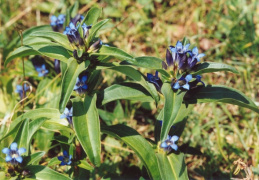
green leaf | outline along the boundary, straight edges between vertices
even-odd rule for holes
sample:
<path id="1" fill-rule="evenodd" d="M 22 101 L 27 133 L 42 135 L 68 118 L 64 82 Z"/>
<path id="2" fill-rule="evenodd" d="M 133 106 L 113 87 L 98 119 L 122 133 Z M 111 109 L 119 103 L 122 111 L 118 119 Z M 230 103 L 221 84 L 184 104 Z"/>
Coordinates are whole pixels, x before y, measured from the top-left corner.
<path id="1" fill-rule="evenodd" d="M 44 33 L 40 32 L 35 32 L 30 35 L 31 36 L 35 38 L 36 37 L 41 37 L 52 40 L 53 41 L 58 43 L 65 48 L 71 51 L 73 51 L 73 49 L 70 45 L 70 41 L 69 43 L 67 36 L 61 33 L 52 31 L 45 31 Z"/>
<path id="2" fill-rule="evenodd" d="M 20 147 L 26 148 L 27 151 L 23 154 L 26 155 L 28 155 L 29 145 L 28 141 L 29 131 L 29 119 L 27 118 L 23 121 L 23 125 L 21 126 L 20 127 L 18 131 L 14 140 L 14 142 L 16 142 L 18 146 L 18 148 L 22 148 Z"/>
<path id="3" fill-rule="evenodd" d="M 96 94 L 92 97 L 88 96 L 87 95 L 83 103 L 79 98 L 76 98 L 72 100 L 73 106 L 73 123 L 75 132 L 78 139 L 81 145 L 88 156 L 90 160 L 94 165 L 99 166 L 101 162 L 101 150 L 100 129 L 100 123 L 99 118 L 98 111 L 96 107 L 96 101 L 97 97 Z"/>
<path id="4" fill-rule="evenodd" d="M 81 160 L 79 161 L 80 163 L 78 166 L 81 168 L 88 170 L 90 170 L 90 171 L 94 169 L 94 167 L 93 167 L 85 160 Z"/>
<path id="5" fill-rule="evenodd" d="M 135 82 L 141 85 L 152 95 L 153 99 L 157 102 L 159 101 L 159 96 L 157 92 L 157 91 L 154 86 L 149 86 L 149 85 L 142 74 L 134 68 L 130 66 L 124 65 L 120 66 L 116 66 L 108 68 L 109 69 L 117 71 L 122 73 L 126 75 L 132 79 L 136 81 Z"/>
<path id="6" fill-rule="evenodd" d="M 45 152 L 41 151 L 42 152 L 37 152 L 33 154 L 31 154 L 31 155 L 24 158 L 24 160 L 23 160 L 26 165 L 31 165 L 40 160 L 45 154 Z"/>
<path id="7" fill-rule="evenodd" d="M 65 62 L 71 57 L 67 50 L 62 46 L 58 45 L 56 44 L 58 43 L 48 42 L 38 42 L 38 43 L 27 45 L 22 46 L 11 52 L 6 59 L 5 63 L 4 64 L 5 66 L 11 61 L 15 58 L 20 57 L 22 57 L 30 55 L 43 55 L 51 58 L 58 59 Z"/>
<path id="8" fill-rule="evenodd" d="M 208 86 L 195 90 L 191 91 L 186 94 L 185 100 L 186 102 L 194 104 L 199 103 L 216 102 L 220 102 L 232 104 L 237 105 L 241 107 L 245 107 L 259 113 L 259 110 L 255 103 L 247 97 L 241 92 L 235 89 L 229 87 L 223 86 L 214 86 L 208 85 Z"/>
<path id="9" fill-rule="evenodd" d="M 36 119 L 33 121 L 29 123 L 29 127 L 28 138 L 28 143 L 30 143 L 31 139 L 34 134 L 42 125 L 47 119 L 48 119 L 50 118 L 42 117 L 37 119 Z"/>
<path id="10" fill-rule="evenodd" d="M 130 55 L 124 51 L 115 47 L 105 46 L 107 45 L 102 45 L 100 49 L 96 52 L 95 53 L 91 53 L 91 55 L 104 56 L 111 56 L 119 59 L 120 60 L 126 60 L 130 62 L 130 63 L 134 63 L 135 61 L 134 57 Z"/>
<path id="11" fill-rule="evenodd" d="M 87 25 L 92 25 L 96 23 L 101 14 L 101 9 L 95 6 L 91 8 L 87 13 L 85 17 L 81 23 L 81 24 L 85 23 Z"/>
<path id="12" fill-rule="evenodd" d="M 136 57 L 134 62 L 132 64 L 136 66 L 150 69 L 162 69 L 162 64 L 163 60 L 160 59 L 155 57 L 144 56 L 142 57 Z"/>
<path id="13" fill-rule="evenodd" d="M 112 101 L 122 99 L 132 100 L 146 102 L 152 102 L 153 100 L 153 99 L 149 92 L 139 84 L 131 82 L 127 82 L 127 83 L 116 84 L 109 87 L 105 89 L 98 94 L 98 104 L 104 105 L 105 104 Z"/>
<path id="14" fill-rule="evenodd" d="M 111 126 L 102 126 L 101 128 L 103 133 L 110 135 L 121 140 L 125 143 L 135 152 L 147 169 L 149 174 L 152 179 L 162 179 L 161 175 L 159 171 L 158 162 L 154 151 L 152 147 L 145 138 L 142 137 L 138 132 L 131 128 L 121 124 L 117 125 Z"/>
<path id="15" fill-rule="evenodd" d="M 108 19 L 104 19 L 106 20 L 103 20 L 99 22 L 92 26 L 92 27 L 89 31 L 89 36 L 87 38 L 87 45 L 89 46 L 92 41 L 95 37 L 97 33 L 100 29 L 102 27 L 110 20 Z"/>
<path id="16" fill-rule="evenodd" d="M 187 168 L 184 159 L 184 155 L 183 153 L 177 154 L 172 153 L 169 155 L 168 155 L 164 153 L 158 153 L 156 154 L 158 161 L 160 174 L 161 174 L 163 180 L 180 179 L 189 179 L 188 177 Z"/>
<path id="17" fill-rule="evenodd" d="M 179 110 L 182 104 L 184 95 L 185 95 L 186 91 L 181 91 L 179 90 L 176 92 L 173 91 L 170 83 L 164 83 L 161 90 L 165 100 L 164 107 L 164 117 L 162 125 L 161 134 L 161 141 L 163 141 L 166 139 L 170 129 L 174 122 L 179 112 Z"/>
<path id="18" fill-rule="evenodd" d="M 206 62 L 198 64 L 194 67 L 193 71 L 194 70 L 195 72 L 191 74 L 196 75 L 206 73 L 212 72 L 225 71 L 229 71 L 234 73 L 238 73 L 238 71 L 233 67 L 229 65 L 221 63 L 211 62 Z"/>
<path id="19" fill-rule="evenodd" d="M 51 169 L 45 166 L 35 165 L 28 165 L 30 166 L 26 166 L 26 170 L 29 170 L 31 174 L 30 178 L 34 178 L 38 180 L 54 179 L 57 180 L 71 180 L 70 178 Z"/>
<path id="20" fill-rule="evenodd" d="M 30 121 L 32 121 L 39 118 L 59 119 L 60 119 L 60 114 L 58 110 L 57 109 L 47 108 L 42 108 L 38 109 L 35 109 L 27 112 L 23 114 L 18 117 L 13 121 L 12 122 L 8 132 L 1 138 L 1 141 L 10 135 L 16 132 L 19 127 L 20 127 L 23 120 L 27 118 L 32 120 Z"/>
<path id="21" fill-rule="evenodd" d="M 62 81 L 62 86 L 60 104 L 60 108 L 59 108 L 61 113 L 63 112 L 65 108 L 76 83 L 76 80 L 80 73 L 89 67 L 90 61 L 85 61 L 80 64 L 77 63 L 76 59 L 73 59 L 71 63 L 68 66 L 68 68 L 64 74 Z"/>

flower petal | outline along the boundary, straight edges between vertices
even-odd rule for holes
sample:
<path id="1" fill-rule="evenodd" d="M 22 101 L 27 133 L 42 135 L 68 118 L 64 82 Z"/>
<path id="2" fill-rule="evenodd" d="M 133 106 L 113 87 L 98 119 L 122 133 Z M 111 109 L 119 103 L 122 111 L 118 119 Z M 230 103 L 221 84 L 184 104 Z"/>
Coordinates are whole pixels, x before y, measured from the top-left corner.
<path id="1" fill-rule="evenodd" d="M 179 89 L 180 87 L 178 80 L 175 84 L 174 82 L 173 89 Z"/>
<path id="2" fill-rule="evenodd" d="M 21 156 L 19 156 L 15 158 L 16 161 L 20 163 L 22 163 L 23 160 Z"/>
<path id="3" fill-rule="evenodd" d="M 10 152 L 11 151 L 7 148 L 3 148 L 5 149 L 2 149 L 2 152 L 5 154 L 9 154 Z"/>
<path id="4" fill-rule="evenodd" d="M 19 155 L 20 155 L 26 152 L 26 149 L 22 147 L 21 149 L 20 147 L 18 151 Z"/>
<path id="5" fill-rule="evenodd" d="M 186 83 L 186 84 L 181 87 L 185 89 L 188 90 L 190 89 L 190 85 Z"/>
<path id="6" fill-rule="evenodd" d="M 188 82 L 192 80 L 192 75 L 190 74 L 188 74 L 185 78 L 186 81 Z"/>
<path id="7" fill-rule="evenodd" d="M 161 143 L 160 147 L 165 148 L 169 147 L 168 146 L 166 142 L 164 141 L 165 142 Z"/>
<path id="8" fill-rule="evenodd" d="M 176 151 L 177 151 L 178 147 L 176 144 L 173 144 L 169 146 Z"/>
<path id="9" fill-rule="evenodd" d="M 7 157 L 6 155 L 5 161 L 8 162 L 12 160 L 12 157 L 8 155 Z"/>
<path id="10" fill-rule="evenodd" d="M 195 46 L 192 50 L 192 52 L 194 56 L 198 54 L 198 48 L 196 47 Z"/>
<path id="11" fill-rule="evenodd" d="M 62 161 L 60 164 L 62 166 L 66 165 L 66 163 Z"/>
<path id="12" fill-rule="evenodd" d="M 179 138 L 179 137 L 175 135 L 171 137 L 173 138 L 170 139 L 171 142 L 176 142 Z"/>
<path id="13" fill-rule="evenodd" d="M 81 79 L 81 80 L 84 84 L 87 80 L 88 79 L 86 75 L 84 75 Z"/>
<path id="14" fill-rule="evenodd" d="M 63 153 L 64 156 L 68 156 L 68 152 L 64 150 Z"/>
<path id="15" fill-rule="evenodd" d="M 65 157 L 61 156 L 56 157 L 59 159 L 57 160 L 63 161 L 65 159 L 63 158 Z"/>
<path id="16" fill-rule="evenodd" d="M 10 145 L 10 149 L 16 151 L 17 151 L 17 144 L 18 143 L 14 142 Z"/>

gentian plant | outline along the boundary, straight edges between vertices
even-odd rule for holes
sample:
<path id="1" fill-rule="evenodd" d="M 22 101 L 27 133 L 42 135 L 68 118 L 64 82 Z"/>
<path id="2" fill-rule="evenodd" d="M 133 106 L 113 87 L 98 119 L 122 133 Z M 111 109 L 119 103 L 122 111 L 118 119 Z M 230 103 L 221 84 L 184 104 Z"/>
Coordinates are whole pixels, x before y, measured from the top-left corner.
<path id="1" fill-rule="evenodd" d="M 98 21 L 102 11 L 99 7 L 92 7 L 84 16 L 80 15 L 72 16 L 71 11 L 67 11 L 67 15 L 51 16 L 51 25 L 54 31 L 37 28 L 31 30 L 23 40 L 27 43 L 11 52 L 5 61 L 5 66 L 18 57 L 25 57 L 29 55 L 36 55 L 45 56 L 53 60 L 57 58 L 60 62 L 61 78 L 60 91 L 53 96 L 52 102 L 57 104 L 56 108 L 28 106 L 26 112 L 12 119 L 11 125 L 6 127 L 6 132 L 1 139 L 14 138 L 20 147 L 24 147 L 29 150 L 25 155 L 27 159 L 21 169 L 30 172 L 28 176 L 40 179 L 86 179 L 90 178 L 90 173 L 96 172 L 103 162 L 101 155 L 102 149 L 101 144 L 102 134 L 107 134 L 122 141 L 132 149 L 142 162 L 144 171 L 148 173 L 150 179 L 188 179 L 188 174 L 184 159 L 184 153 L 177 147 L 181 145 L 180 139 L 188 116 L 196 103 L 211 102 L 220 102 L 233 104 L 250 109 L 258 113 L 259 111 L 255 104 L 240 91 L 225 86 L 207 85 L 201 79 L 206 73 L 222 71 L 237 73 L 236 69 L 226 64 L 211 62 L 203 62 L 205 54 L 199 53 L 197 46 L 190 49 L 191 45 L 186 38 L 177 42 L 175 46 L 169 46 L 165 51 L 166 56 L 165 60 L 155 57 L 146 56 L 136 57 L 116 47 L 105 45 L 99 36 L 101 30 L 109 20 L 105 19 Z M 133 128 L 123 124 L 111 125 L 99 119 L 100 108 L 113 101 L 123 100 L 121 99 L 145 102 L 152 102 L 156 105 L 161 104 L 157 118 L 154 136 L 150 135 L 150 139 L 146 139 Z M 46 129 L 53 134 L 53 147 L 60 147 L 47 165 L 39 161 L 49 149 L 40 152 L 34 152 L 30 151 L 30 146 L 43 146 L 36 137 L 41 134 L 46 134 Z M 118 72 L 128 77 L 127 82 L 122 82 L 105 88 L 101 80 L 101 72 Z M 17 149 L 17 144 L 12 144 L 11 149 L 3 148 L 3 153 L 7 154 L 6 161 L 22 162 L 21 155 L 25 149 Z M 34 65 L 40 76 L 45 76 L 48 72 L 45 63 L 38 65 L 35 61 Z M 59 165 L 71 165 L 66 167 L 65 175 L 58 172 L 54 165 Z M 137 69 L 146 68 L 148 72 L 147 77 Z M 60 149 L 69 149 L 69 151 L 63 151 L 63 156 L 58 156 Z M 34 38 L 34 41 L 26 41 L 26 38 Z M 67 118 L 68 123 L 59 118 Z M 55 78 L 53 82 L 59 85 Z M 47 81 L 45 78 L 41 85 Z M 65 16 L 69 21 L 64 21 Z M 43 37 L 46 41 L 40 41 Z M 39 90 L 38 94 L 44 93 Z"/>

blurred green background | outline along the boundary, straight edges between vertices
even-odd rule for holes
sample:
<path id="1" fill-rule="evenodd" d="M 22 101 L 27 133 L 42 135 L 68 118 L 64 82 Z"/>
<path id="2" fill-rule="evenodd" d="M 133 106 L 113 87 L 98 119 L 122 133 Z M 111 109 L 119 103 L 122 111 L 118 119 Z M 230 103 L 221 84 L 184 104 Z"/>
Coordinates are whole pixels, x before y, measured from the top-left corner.
<path id="1" fill-rule="evenodd" d="M 105 43 L 113 44 L 135 56 L 155 56 L 165 60 L 166 48 L 170 45 L 175 45 L 177 41 L 187 37 L 193 46 L 197 46 L 200 52 L 207 54 L 201 61 L 208 61 L 223 62 L 233 66 L 241 73 L 237 74 L 222 72 L 203 75 L 204 84 L 215 84 L 233 87 L 241 91 L 259 105 L 259 3 L 255 0 L 189 0 L 183 1 L 171 0 L 122 0 L 118 1 L 108 0 L 79 0 L 79 14 L 85 14 L 90 7 L 97 4 L 103 8 L 102 18 L 110 18 L 109 23 L 102 29 L 100 38 Z M 198 104 L 189 116 L 186 128 L 178 144 L 185 153 L 189 176 L 192 179 L 230 179 L 235 168 L 233 162 L 240 158 L 248 165 L 252 167 L 254 174 L 258 179 L 259 169 L 259 128 L 258 115 L 252 111 L 232 105 L 217 103 L 209 104 Z M 0 79 L 0 121 L 4 123 L 10 115 L 14 106 L 18 101 L 18 95 L 14 93 L 15 85 L 22 81 L 22 65 L 21 60 L 17 60 L 6 68 L 3 67 L 3 63 L 8 53 L 18 45 L 12 42 L 18 35 L 18 30 L 25 30 L 33 26 L 49 24 L 49 19 L 52 14 L 58 15 L 65 12 L 68 7 L 74 4 L 76 0 L 51 0 L 47 1 L 37 0 L 0 0 L 0 68 L 1 72 Z M 118 101 L 100 109 L 99 112 L 102 120 L 109 124 L 123 123 L 135 128 L 142 136 L 153 139 L 154 134 L 154 124 L 161 105 L 156 109 L 155 104 L 124 101 Z M 117 177 L 139 177 L 141 162 L 125 145 L 109 137 L 103 137 L 103 164 L 97 171 L 91 172 L 93 176 L 102 177 L 106 175 Z M 43 80 L 39 79 L 30 61 L 26 61 L 26 76 L 37 80 L 35 86 L 39 84 L 45 88 L 43 93 L 37 91 L 31 95 L 31 101 L 27 108 L 44 107 L 56 107 L 55 103 L 48 103 L 59 90 L 58 84 L 53 84 L 54 72 L 50 73 L 49 78 Z M 103 78 L 101 87 L 106 87 L 121 80 L 121 75 L 106 71 L 102 73 Z M 43 129 L 37 136 L 45 132 L 45 136 L 53 136 L 53 133 L 47 133 Z M 45 150 L 43 146 L 37 148 L 46 151 L 52 148 L 50 144 Z M 242 178 L 246 175 L 241 171 L 237 177 Z M 147 69 L 141 69 L 142 73 L 148 73 Z M 5 146 L 9 145 L 6 141 Z"/>

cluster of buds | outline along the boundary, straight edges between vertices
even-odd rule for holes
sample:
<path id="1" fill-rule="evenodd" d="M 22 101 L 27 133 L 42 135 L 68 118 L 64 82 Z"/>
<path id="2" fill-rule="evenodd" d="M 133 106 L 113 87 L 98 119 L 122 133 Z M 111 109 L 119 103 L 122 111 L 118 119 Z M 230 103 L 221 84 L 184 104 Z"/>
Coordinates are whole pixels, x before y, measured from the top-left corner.
<path id="1" fill-rule="evenodd" d="M 199 75 L 194 76 L 190 73 L 198 62 L 200 62 L 200 58 L 204 57 L 206 55 L 202 53 L 200 54 L 198 53 L 198 49 L 199 48 L 195 47 L 191 50 L 189 50 L 189 48 L 190 44 L 184 45 L 179 41 L 178 41 L 175 46 L 169 46 L 169 49 L 167 49 L 166 56 L 166 62 L 162 62 L 162 67 L 170 74 L 171 80 L 171 86 L 173 90 L 183 89 L 186 90 L 192 89 L 193 87 L 197 87 L 198 83 L 203 86 L 204 86 L 204 84 L 201 80 L 201 76 Z M 158 78 L 158 73 L 157 71 L 154 77 L 153 75 L 148 73 L 147 78 L 149 82 L 154 84 L 158 91 L 159 89 L 160 91 L 162 83 L 159 77 Z"/>
<path id="2" fill-rule="evenodd" d="M 102 41 L 99 39 L 93 42 L 88 42 L 89 30 L 90 30 L 92 26 L 90 25 L 86 25 L 85 23 L 81 23 L 84 18 L 83 16 L 77 15 L 76 17 L 72 19 L 68 26 L 63 33 L 63 34 L 67 35 L 68 39 L 72 46 L 74 50 L 73 53 L 74 58 L 81 62 L 83 61 L 85 57 L 87 57 L 89 53 L 94 52 L 98 50 L 102 44 Z"/>

